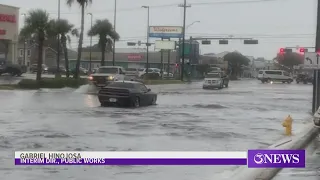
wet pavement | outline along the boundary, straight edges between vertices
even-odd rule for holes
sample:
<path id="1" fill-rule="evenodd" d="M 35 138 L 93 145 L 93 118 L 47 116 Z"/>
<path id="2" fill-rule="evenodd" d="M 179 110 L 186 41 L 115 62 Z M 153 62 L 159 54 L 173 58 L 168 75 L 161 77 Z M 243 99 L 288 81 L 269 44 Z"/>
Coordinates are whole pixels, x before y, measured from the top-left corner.
<path id="1" fill-rule="evenodd" d="M 306 159 L 306 168 L 300 169 L 284 169 L 278 174 L 277 175 L 273 180 L 319 180 L 320 178 L 320 136 L 318 136 L 315 140 L 314 139 L 306 149 L 307 158 Z"/>
<path id="2" fill-rule="evenodd" d="M 284 118 L 290 114 L 294 120 L 294 129 L 298 130 L 309 121 L 311 102 L 312 86 L 300 84 L 262 84 L 256 80 L 245 80 L 241 81 L 231 81 L 228 89 L 216 90 L 202 90 L 202 83 L 197 83 L 182 85 L 165 85 L 149 86 L 158 93 L 158 105 L 136 109 L 104 108 L 100 106 L 96 95 L 87 94 L 88 85 L 75 90 L 71 89 L 52 90 L 46 89 L 35 91 L 0 91 L 0 95 L 2 107 L 0 114 L 0 160 L 0 176 L 2 180 L 10 180 L 14 179 L 25 180 L 43 179 L 52 180 L 60 180 L 64 179 L 85 180 L 91 179 L 98 180 L 112 179 L 117 180 L 157 180 L 170 179 L 189 180 L 198 179 L 205 180 L 219 179 L 219 177 L 228 175 L 236 167 L 224 166 L 172 166 L 135 166 L 123 167 L 119 166 L 93 167 L 78 166 L 52 167 L 14 167 L 13 162 L 13 150 L 40 150 L 101 151 L 161 151 L 165 150 L 206 151 L 240 151 L 252 148 L 265 148 L 284 136 L 284 130 L 281 124 Z"/>

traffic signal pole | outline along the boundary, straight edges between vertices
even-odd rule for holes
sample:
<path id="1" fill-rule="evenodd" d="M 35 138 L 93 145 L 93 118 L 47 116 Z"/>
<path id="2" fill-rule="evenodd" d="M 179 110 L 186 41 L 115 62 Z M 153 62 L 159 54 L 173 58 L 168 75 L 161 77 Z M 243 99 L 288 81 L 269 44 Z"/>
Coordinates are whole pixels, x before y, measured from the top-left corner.
<path id="1" fill-rule="evenodd" d="M 315 69 L 317 70 L 314 70 L 313 91 L 312 108 L 312 113 L 315 113 L 317 110 L 319 106 L 320 100 L 320 86 L 319 88 L 320 83 L 319 78 L 320 74 L 320 70 L 319 69 Z M 315 50 L 316 54 L 320 48 L 320 0 L 318 0 L 317 3 L 318 3 L 317 8 L 317 18 L 316 33 Z M 320 56 L 317 56 L 317 62 L 319 57 Z"/>

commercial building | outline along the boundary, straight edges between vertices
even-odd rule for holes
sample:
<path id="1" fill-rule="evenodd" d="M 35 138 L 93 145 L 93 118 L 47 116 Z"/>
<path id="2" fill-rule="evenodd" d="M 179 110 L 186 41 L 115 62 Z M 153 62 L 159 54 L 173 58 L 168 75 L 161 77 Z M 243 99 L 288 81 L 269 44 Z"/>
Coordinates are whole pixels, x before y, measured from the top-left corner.
<path id="1" fill-rule="evenodd" d="M 0 4 L 0 53 L 3 61 L 4 60 L 14 63 L 18 63 L 17 60 L 17 49 L 19 30 L 19 9 L 20 8 L 11 6 Z"/>

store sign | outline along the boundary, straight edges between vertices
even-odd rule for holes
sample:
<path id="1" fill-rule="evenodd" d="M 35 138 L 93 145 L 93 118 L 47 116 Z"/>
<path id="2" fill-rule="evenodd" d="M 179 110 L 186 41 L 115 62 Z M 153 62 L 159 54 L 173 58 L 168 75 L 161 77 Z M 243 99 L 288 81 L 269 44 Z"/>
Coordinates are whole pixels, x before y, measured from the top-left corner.
<path id="1" fill-rule="evenodd" d="M 1 14 L 0 15 L 0 22 L 3 22 L 16 23 L 16 16 L 15 15 Z"/>
<path id="2" fill-rule="evenodd" d="M 136 54 L 130 54 L 132 55 L 128 55 L 128 60 L 131 61 L 129 60 L 134 61 L 138 61 L 142 59 L 142 55 Z"/>
<path id="3" fill-rule="evenodd" d="M 6 34 L 6 30 L 4 29 L 0 29 L 0 35 L 5 35 Z"/>

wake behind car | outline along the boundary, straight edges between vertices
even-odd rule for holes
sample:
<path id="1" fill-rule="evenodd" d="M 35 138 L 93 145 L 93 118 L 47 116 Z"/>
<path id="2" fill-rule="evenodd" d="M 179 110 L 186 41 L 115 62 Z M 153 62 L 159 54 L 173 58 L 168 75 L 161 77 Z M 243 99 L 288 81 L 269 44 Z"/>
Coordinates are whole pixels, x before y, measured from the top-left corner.
<path id="1" fill-rule="evenodd" d="M 151 105 L 155 105 L 157 100 L 157 94 L 152 92 L 151 89 L 149 89 L 142 83 L 134 81 L 116 81 L 118 82 L 114 82 L 110 83 L 108 86 L 102 88 L 98 93 L 98 97 L 102 107 L 114 106 L 135 107 L 146 106 Z"/>
<path id="2" fill-rule="evenodd" d="M 212 89 L 216 88 L 221 89 L 224 87 L 228 87 L 229 79 L 223 72 L 211 72 L 207 74 L 204 80 L 203 89 Z"/>
<path id="3" fill-rule="evenodd" d="M 101 66 L 95 73 L 90 75 L 89 78 L 89 84 L 95 85 L 95 86 L 100 88 L 105 86 L 115 81 L 123 81 L 125 78 L 125 72 L 123 68 L 119 66 Z"/>

